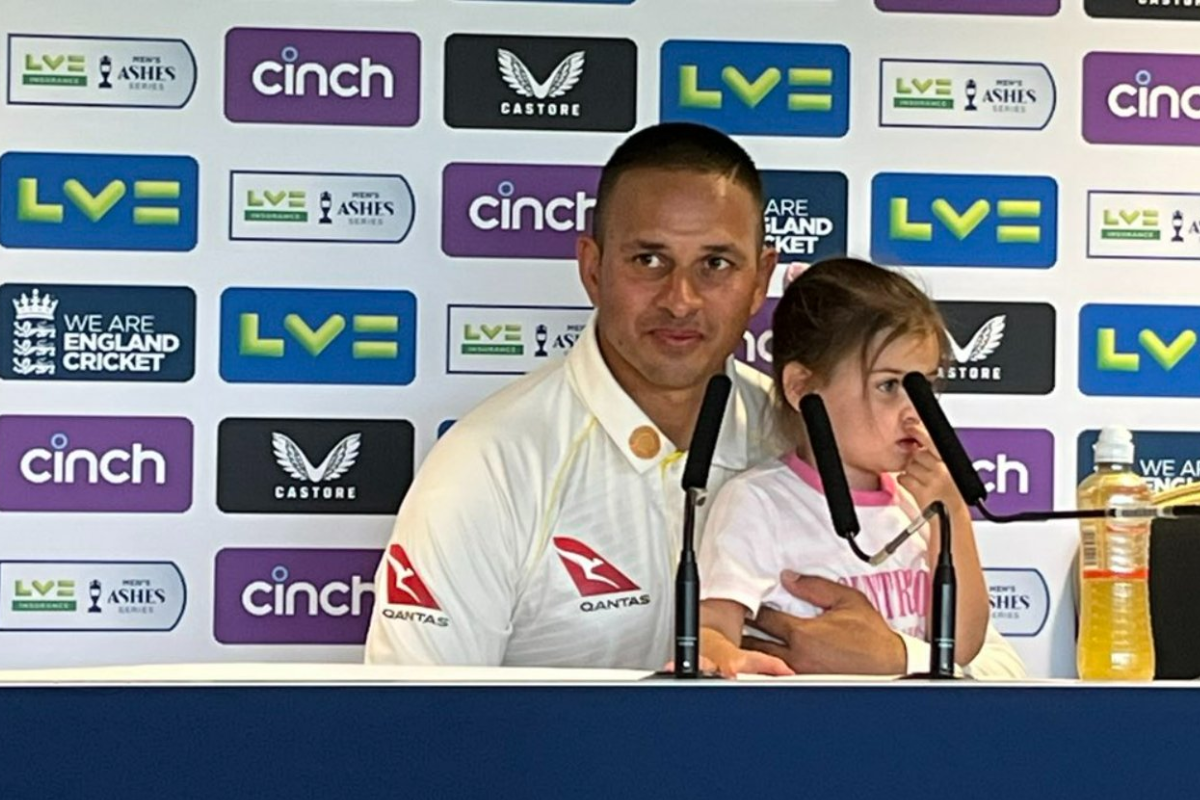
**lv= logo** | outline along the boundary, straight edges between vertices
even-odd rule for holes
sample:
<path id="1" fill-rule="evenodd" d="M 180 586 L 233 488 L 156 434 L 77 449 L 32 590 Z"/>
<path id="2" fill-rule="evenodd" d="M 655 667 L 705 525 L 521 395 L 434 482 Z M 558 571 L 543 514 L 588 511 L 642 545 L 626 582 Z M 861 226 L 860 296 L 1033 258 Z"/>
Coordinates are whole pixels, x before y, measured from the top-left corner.
<path id="1" fill-rule="evenodd" d="M 960 241 L 965 240 L 991 214 L 992 206 L 987 200 L 979 199 L 961 212 L 945 199 L 937 198 L 930 205 L 931 214 L 948 231 Z M 931 241 L 933 237 L 933 223 L 909 220 L 909 198 L 895 197 L 891 201 L 891 229 L 893 238 L 915 241 Z M 1035 200 L 999 200 L 996 211 L 999 217 L 1006 219 L 1037 219 L 1041 213 L 1041 203 Z M 1037 225 L 999 224 L 996 230 L 996 240 L 1003 243 L 1040 241 L 1041 228 Z"/>
<path id="2" fill-rule="evenodd" d="M 346 329 L 346 317 L 340 314 L 329 315 L 315 330 L 298 314 L 286 314 L 282 327 L 305 351 L 315 358 L 321 355 Z M 239 352 L 243 355 L 255 357 L 283 358 L 285 354 L 286 343 L 284 338 L 264 338 L 260 332 L 260 315 L 256 313 L 243 313 L 240 317 L 240 343 Z M 353 333 L 370 334 L 395 334 L 399 329 L 399 318 L 394 315 L 362 315 L 352 315 L 351 322 Z M 352 345 L 352 356 L 356 359 L 394 359 L 398 357 L 398 344 L 394 342 L 355 340 Z"/>
<path id="3" fill-rule="evenodd" d="M 1169 344 L 1163 341 L 1155 331 L 1143 328 L 1138 335 L 1138 342 L 1146 353 L 1166 371 L 1170 371 L 1195 347 L 1198 337 L 1194 330 L 1185 330 L 1178 334 Z M 1100 328 L 1097 332 L 1097 356 L 1101 369 L 1128 372 L 1137 372 L 1140 368 L 1140 353 L 1119 353 L 1116 344 L 1116 330 L 1112 328 Z"/>
<path id="4" fill-rule="evenodd" d="M 103 219 L 128 194 L 128 184 L 122 180 L 112 180 L 96 193 L 91 192 L 80 180 L 70 178 L 61 185 L 64 197 L 90 221 L 96 223 Z M 17 210 L 19 220 L 38 223 L 63 223 L 65 215 L 64 203 L 46 202 L 39 197 L 39 179 L 26 177 L 18 180 Z M 134 198 L 140 200 L 178 200 L 182 189 L 178 181 L 137 180 L 133 182 Z M 180 209 L 174 206 L 148 206 L 139 204 L 133 207 L 132 220 L 135 225 L 179 225 Z"/>
<path id="5" fill-rule="evenodd" d="M 725 66 L 721 71 L 721 80 L 741 102 L 751 109 L 757 107 L 783 79 L 783 71 L 776 67 L 769 67 L 751 81 L 735 66 Z M 722 90 L 716 89 L 701 89 L 699 85 L 699 68 L 694 65 L 682 65 L 680 69 L 680 98 L 683 105 L 701 108 L 720 109 L 723 104 Z M 833 73 L 830 68 L 787 68 L 787 85 L 795 87 L 830 87 L 833 82 Z M 788 93 L 787 106 L 789 111 L 828 111 L 832 106 L 832 96 L 828 94 L 793 93 Z"/>

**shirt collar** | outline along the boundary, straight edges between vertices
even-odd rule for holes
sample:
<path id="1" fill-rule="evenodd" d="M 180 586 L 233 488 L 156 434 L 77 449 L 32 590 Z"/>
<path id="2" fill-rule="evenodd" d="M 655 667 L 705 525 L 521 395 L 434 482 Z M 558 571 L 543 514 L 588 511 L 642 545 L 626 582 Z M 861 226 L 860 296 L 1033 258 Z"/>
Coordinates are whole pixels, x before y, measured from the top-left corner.
<path id="1" fill-rule="evenodd" d="M 649 418 L 617 382 L 600 353 L 596 328 L 596 316 L 594 312 L 584 331 L 566 359 L 566 367 L 573 390 L 634 469 L 641 473 L 668 458 L 675 459 L 679 457 L 676 447 Z M 715 466 L 734 471 L 744 470 L 749 464 L 749 410 L 731 356 L 726 363 L 725 372 L 732 380 L 733 390 L 726 408 L 713 460 Z M 659 446 L 657 451 L 647 456 L 655 436 Z"/>
<path id="2" fill-rule="evenodd" d="M 852 503 L 860 507 L 898 505 L 897 485 L 893 476 L 889 473 L 882 473 L 880 477 L 881 486 L 880 490 L 851 490 Z M 818 471 L 797 455 L 795 451 L 790 451 L 782 457 L 783 462 L 806 484 L 824 494 L 823 484 Z"/>

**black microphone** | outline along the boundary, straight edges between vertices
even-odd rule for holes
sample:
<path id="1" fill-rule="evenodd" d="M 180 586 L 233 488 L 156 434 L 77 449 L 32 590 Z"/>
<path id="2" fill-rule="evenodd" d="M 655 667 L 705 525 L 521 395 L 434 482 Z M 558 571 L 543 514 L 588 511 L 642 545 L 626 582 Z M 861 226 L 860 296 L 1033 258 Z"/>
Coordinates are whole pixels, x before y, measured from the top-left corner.
<path id="1" fill-rule="evenodd" d="M 860 527 L 833 430 L 822 398 L 813 392 L 800 398 L 799 409 L 807 431 L 809 443 L 821 481 L 835 532 L 840 536 L 852 542 L 860 531 Z"/>
<path id="2" fill-rule="evenodd" d="M 676 602 L 674 675 L 678 678 L 699 678 L 699 607 L 700 583 L 694 548 L 694 536 L 696 509 L 704 503 L 708 478 L 732 383 L 727 375 L 719 374 L 709 380 L 689 448 L 681 485 L 685 491 L 684 524 L 680 560 L 676 577 Z"/>
<path id="3" fill-rule="evenodd" d="M 967 505 L 972 506 L 982 503 L 987 497 L 987 491 L 957 435 L 947 419 L 934 394 L 928 379 L 920 372 L 910 372 L 901 380 L 916 412 L 925 426 L 952 479 Z"/>
<path id="4" fill-rule="evenodd" d="M 693 433 L 682 480 L 683 489 L 705 489 L 719 433 L 732 384 L 730 379 L 724 373 L 712 377 L 708 382 L 702 404 Z"/>
<path id="5" fill-rule="evenodd" d="M 910 372 L 903 377 L 902 383 L 918 415 L 927 429 L 961 496 L 968 506 L 974 506 L 988 520 L 996 523 L 1037 522 L 1067 519 L 1114 518 L 1171 518 L 1200 516 L 1200 506 L 1189 505 L 1155 506 L 1127 509 L 1084 509 L 1060 511 L 1031 511 L 1002 515 L 992 514 L 984 504 L 987 492 L 960 440 L 941 408 L 926 377 L 918 372 Z"/>

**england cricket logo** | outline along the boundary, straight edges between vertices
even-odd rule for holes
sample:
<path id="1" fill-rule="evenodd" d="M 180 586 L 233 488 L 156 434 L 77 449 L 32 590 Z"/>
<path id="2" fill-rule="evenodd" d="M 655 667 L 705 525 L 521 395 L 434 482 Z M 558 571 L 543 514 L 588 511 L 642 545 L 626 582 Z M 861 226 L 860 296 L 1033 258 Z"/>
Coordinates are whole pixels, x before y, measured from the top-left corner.
<path id="1" fill-rule="evenodd" d="M 18 375 L 51 375 L 55 373 L 56 344 L 57 332 L 55 318 L 58 300 L 48 293 L 43 296 L 35 287 L 29 295 L 23 294 L 12 302 L 16 313 L 13 325 L 12 361 L 14 372 Z"/>

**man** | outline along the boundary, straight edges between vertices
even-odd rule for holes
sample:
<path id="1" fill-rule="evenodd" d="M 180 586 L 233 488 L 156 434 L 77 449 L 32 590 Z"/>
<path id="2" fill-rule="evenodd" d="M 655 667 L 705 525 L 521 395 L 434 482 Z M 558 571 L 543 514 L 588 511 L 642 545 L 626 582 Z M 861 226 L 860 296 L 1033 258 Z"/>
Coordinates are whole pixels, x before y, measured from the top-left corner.
<path id="1" fill-rule="evenodd" d="M 673 577 L 680 547 L 685 454 L 709 377 L 722 371 L 734 381 L 708 483 L 713 492 L 728 478 L 781 449 L 769 434 L 768 381 L 731 358 L 751 317 L 762 304 L 777 255 L 764 245 L 762 184 L 751 158 L 727 136 L 702 126 L 672 122 L 642 130 L 623 142 L 602 171 L 591 235 L 581 237 L 577 246 L 578 274 L 597 312 L 567 359 L 514 382 L 461 419 L 433 449 L 408 492 L 377 575 L 375 608 L 365 650 L 368 663 L 558 666 L 658 669 L 670 655 L 673 627 Z M 793 649 L 799 664 L 816 652 L 830 654 L 818 665 L 825 671 L 903 672 L 907 647 L 857 591 L 820 583 L 833 625 L 800 631 L 786 615 L 763 622 Z"/>

